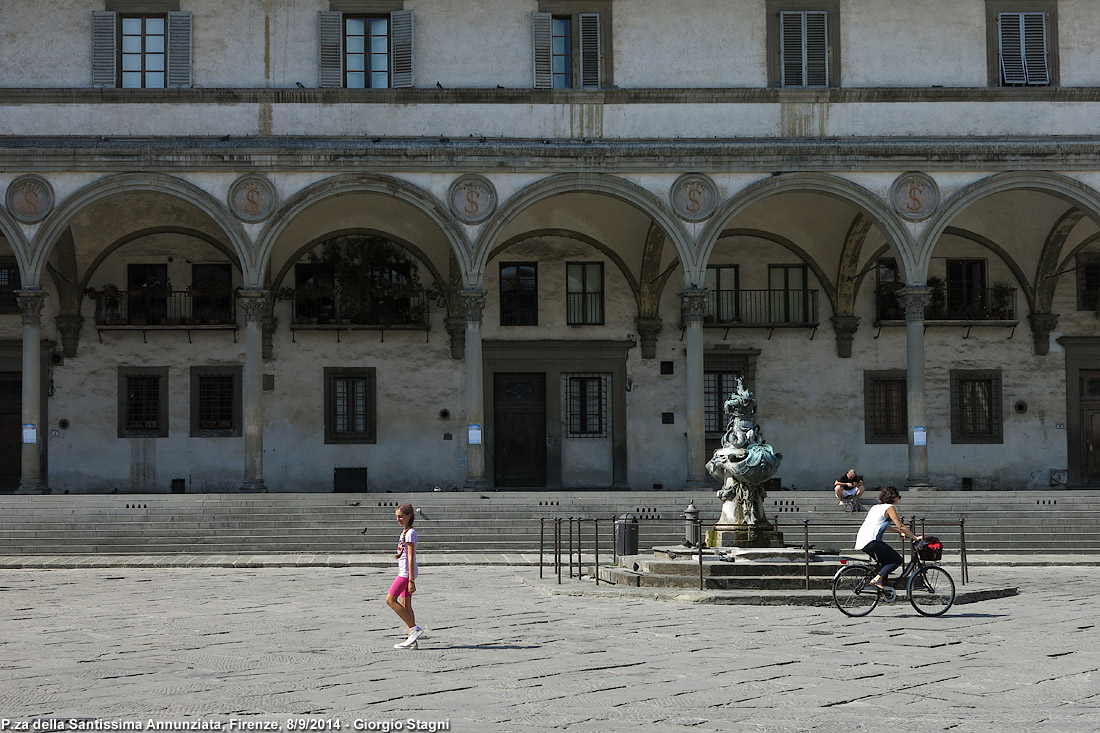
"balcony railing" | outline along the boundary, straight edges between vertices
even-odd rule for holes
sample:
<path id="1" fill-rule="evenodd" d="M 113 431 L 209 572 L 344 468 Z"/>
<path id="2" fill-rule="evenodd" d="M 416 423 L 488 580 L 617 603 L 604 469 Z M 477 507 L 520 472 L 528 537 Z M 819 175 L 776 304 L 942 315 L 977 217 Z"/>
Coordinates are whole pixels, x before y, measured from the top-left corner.
<path id="1" fill-rule="evenodd" d="M 761 290 L 712 291 L 708 293 L 708 302 L 703 325 L 734 327 L 815 327 L 818 322 L 817 290 L 797 290 L 769 289 Z"/>
<path id="2" fill-rule="evenodd" d="M 93 297 L 95 304 L 94 320 L 97 326 L 176 326 L 180 327 L 203 326 L 236 326 L 235 299 L 231 293 L 217 294 L 193 294 L 189 291 L 172 291 L 161 295 L 133 291 L 128 293 L 98 292 Z"/>
<path id="3" fill-rule="evenodd" d="M 293 301 L 294 326 L 360 326 L 366 328 L 427 328 L 429 324 L 429 298 L 427 293 L 421 290 L 404 295 L 365 299 L 360 308 L 354 310 L 338 308 L 338 298 L 319 296 L 305 297 L 295 294 Z"/>
<path id="4" fill-rule="evenodd" d="M 1018 321 L 1016 301 L 1018 289 L 997 287 L 980 289 L 947 287 L 935 293 L 925 309 L 924 317 L 926 321 L 962 321 L 967 322 L 990 321 Z M 905 321 L 905 312 L 895 293 L 884 293 L 879 296 L 876 321 Z"/>

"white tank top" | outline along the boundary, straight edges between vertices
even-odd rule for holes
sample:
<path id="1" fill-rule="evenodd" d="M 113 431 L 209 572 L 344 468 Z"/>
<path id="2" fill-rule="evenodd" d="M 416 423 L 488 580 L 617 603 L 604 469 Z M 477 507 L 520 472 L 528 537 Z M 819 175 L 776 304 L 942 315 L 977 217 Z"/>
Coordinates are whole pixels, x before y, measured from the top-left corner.
<path id="1" fill-rule="evenodd" d="M 862 549 L 873 541 L 881 539 L 890 521 L 886 516 L 886 512 L 894 504 L 884 503 L 874 505 L 870 508 L 858 532 L 855 544 L 855 548 Z"/>

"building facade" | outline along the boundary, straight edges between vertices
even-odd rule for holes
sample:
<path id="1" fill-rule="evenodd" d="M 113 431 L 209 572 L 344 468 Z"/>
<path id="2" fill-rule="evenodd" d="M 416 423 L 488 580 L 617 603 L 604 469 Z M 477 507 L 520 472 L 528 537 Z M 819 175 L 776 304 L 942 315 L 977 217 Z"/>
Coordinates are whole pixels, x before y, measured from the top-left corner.
<path id="1" fill-rule="evenodd" d="M 784 488 L 826 488 L 851 465 L 875 484 L 978 490 L 1096 485 L 1100 479 L 1100 116 L 1099 8 L 1088 0 L 479 0 L 467 4 L 434 0 L 62 0 L 0 4 L 0 481 L 19 491 L 400 491 L 460 488 L 700 488 L 705 463 L 724 430 L 721 404 L 741 376 L 757 394 L 767 439 L 785 456 L 778 476 Z"/>

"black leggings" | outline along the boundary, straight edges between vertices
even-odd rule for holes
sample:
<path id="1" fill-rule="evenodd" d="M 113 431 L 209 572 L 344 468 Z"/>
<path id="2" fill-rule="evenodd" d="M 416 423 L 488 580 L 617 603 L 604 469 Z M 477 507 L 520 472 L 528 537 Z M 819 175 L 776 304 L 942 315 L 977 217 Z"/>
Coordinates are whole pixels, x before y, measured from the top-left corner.
<path id="1" fill-rule="evenodd" d="M 883 583 L 885 583 L 889 574 L 903 563 L 903 558 L 895 550 L 882 540 L 875 540 L 864 546 L 863 551 L 869 553 L 874 557 L 878 564 L 876 571 L 880 576 Z"/>

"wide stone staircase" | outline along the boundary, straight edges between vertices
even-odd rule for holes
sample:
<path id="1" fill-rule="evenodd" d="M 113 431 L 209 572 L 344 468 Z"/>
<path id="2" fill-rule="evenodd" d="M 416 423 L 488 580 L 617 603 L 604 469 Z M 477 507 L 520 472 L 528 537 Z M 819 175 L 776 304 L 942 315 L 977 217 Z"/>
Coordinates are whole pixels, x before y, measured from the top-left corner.
<path id="1" fill-rule="evenodd" d="M 685 535 L 682 513 L 690 501 L 700 508 L 704 529 L 716 522 L 721 509 L 712 492 L 642 491 L 432 492 L 398 496 L 384 493 L 19 495 L 0 495 L 0 555 L 51 554 L 264 553 L 392 553 L 400 530 L 392 514 L 397 505 L 408 500 L 418 508 L 417 524 L 424 553 L 539 553 L 540 534 L 548 555 L 554 544 L 554 519 L 560 518 L 563 549 L 580 534 L 581 551 L 591 553 L 598 537 L 600 553 L 610 558 L 614 544 L 612 518 L 628 513 L 638 519 L 638 544 L 643 553 L 653 546 L 678 544 Z M 1028 492 L 903 492 L 899 512 L 906 520 L 915 519 L 917 530 L 941 536 L 949 554 L 957 552 L 964 535 L 970 557 L 986 553 L 1100 553 L 1100 490 L 1067 490 Z M 828 490 L 814 491 L 775 491 L 766 499 L 767 516 L 778 524 L 788 546 L 800 546 L 807 540 L 817 552 L 850 548 L 862 515 L 843 513 Z"/>

